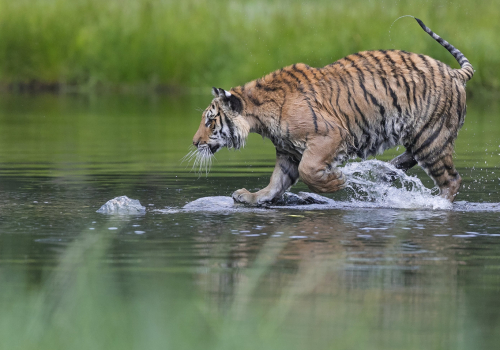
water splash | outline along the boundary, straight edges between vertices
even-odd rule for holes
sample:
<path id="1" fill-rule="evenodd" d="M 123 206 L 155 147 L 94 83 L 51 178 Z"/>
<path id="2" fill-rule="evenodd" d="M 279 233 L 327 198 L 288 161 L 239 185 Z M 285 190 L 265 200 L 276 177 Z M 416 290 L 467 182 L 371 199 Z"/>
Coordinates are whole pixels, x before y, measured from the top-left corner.
<path id="1" fill-rule="evenodd" d="M 388 163 L 377 160 L 369 160 L 362 162 L 354 162 L 346 164 L 342 170 L 347 178 L 347 185 L 346 189 L 350 194 L 352 203 L 361 206 L 371 203 L 373 204 L 367 206 L 409 209 L 419 209 L 423 208 L 434 209 L 452 209 L 452 204 L 437 195 L 437 189 L 427 189 L 418 178 L 407 174 Z"/>
<path id="2" fill-rule="evenodd" d="M 389 29 L 389 41 L 392 42 L 391 35 L 391 31 L 393 26 L 398 20 L 402 18 L 407 17 L 416 18 L 412 15 L 404 15 L 402 16 L 401 16 L 395 19 L 392 23 Z M 394 44 L 393 43 L 393 48 L 395 48 Z"/>

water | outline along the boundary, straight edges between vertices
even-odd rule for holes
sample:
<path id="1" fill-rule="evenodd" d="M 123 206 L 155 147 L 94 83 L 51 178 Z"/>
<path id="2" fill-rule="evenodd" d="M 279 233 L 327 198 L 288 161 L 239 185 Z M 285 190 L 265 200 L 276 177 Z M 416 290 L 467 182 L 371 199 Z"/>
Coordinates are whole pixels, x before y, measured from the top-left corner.
<path id="1" fill-rule="evenodd" d="M 500 341 L 500 193 L 500 155 L 498 102 L 471 99 L 465 125 L 457 141 L 455 163 L 465 182 L 453 206 L 437 197 L 431 180 L 417 167 L 390 185 L 380 180 L 384 165 L 377 161 L 347 164 L 344 169 L 350 180 L 347 189 L 328 196 L 329 202 L 323 205 L 227 210 L 181 210 L 186 204 L 203 197 L 228 196 L 242 186 L 252 191 L 266 186 L 274 164 L 274 148 L 254 134 L 243 151 L 219 151 L 208 176 L 189 173 L 190 166 L 180 162 L 199 123 L 199 109 L 207 105 L 211 96 L 160 96 L 5 95 L 0 97 L 0 340 L 0 349 L 162 349 L 225 348 L 320 349 L 491 349 Z M 95 212 L 107 201 L 122 195 L 139 200 L 147 212 L 138 215 L 110 216 Z M 378 159 L 387 160 L 401 151 L 393 150 Z M 301 182 L 292 191 L 308 191 Z"/>

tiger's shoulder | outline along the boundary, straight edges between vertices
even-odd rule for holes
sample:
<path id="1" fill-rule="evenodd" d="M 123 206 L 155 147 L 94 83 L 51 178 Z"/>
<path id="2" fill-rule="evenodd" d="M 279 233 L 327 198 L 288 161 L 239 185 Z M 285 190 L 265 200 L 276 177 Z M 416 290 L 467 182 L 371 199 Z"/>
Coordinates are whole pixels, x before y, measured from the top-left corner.
<path id="1" fill-rule="evenodd" d="M 239 94 L 250 91 L 275 92 L 279 92 L 285 90 L 295 89 L 300 85 L 315 83 L 320 80 L 323 75 L 320 73 L 320 69 L 312 67 L 303 63 L 297 63 L 282 68 L 272 72 L 258 79 L 249 82 L 241 86 L 236 87 L 231 90 Z"/>

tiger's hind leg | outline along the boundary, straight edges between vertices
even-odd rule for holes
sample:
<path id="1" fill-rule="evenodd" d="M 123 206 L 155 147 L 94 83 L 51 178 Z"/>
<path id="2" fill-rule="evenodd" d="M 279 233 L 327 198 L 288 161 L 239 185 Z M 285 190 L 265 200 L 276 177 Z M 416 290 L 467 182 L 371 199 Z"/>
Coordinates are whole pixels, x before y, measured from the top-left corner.
<path id="1" fill-rule="evenodd" d="M 393 165 L 396 169 L 401 169 L 404 173 L 417 164 L 417 162 L 413 156 L 410 151 L 405 151 L 405 152 L 391 160 L 389 163 Z"/>
<path id="2" fill-rule="evenodd" d="M 406 173 L 410 169 L 418 163 L 413 156 L 410 151 L 405 151 L 405 152 L 394 158 L 388 163 L 392 165 L 397 169 L 401 170 Z M 396 180 L 398 175 L 395 171 L 389 170 L 379 178 L 383 181 L 388 182 L 392 182 Z"/>
<path id="3" fill-rule="evenodd" d="M 417 157 L 418 163 L 434 181 L 440 190 L 440 195 L 452 202 L 457 194 L 461 184 L 461 178 L 454 166 L 452 158 L 453 150 L 453 146 L 448 144 L 442 152 L 434 156 L 426 157 Z"/>
<path id="4" fill-rule="evenodd" d="M 434 181 L 440 190 L 440 195 L 451 202 L 453 202 L 460 188 L 461 182 L 461 178 L 453 163 L 454 142 L 458 136 L 458 132 L 464 122 L 466 111 L 464 86 L 456 81 L 448 81 L 444 80 L 444 93 L 441 97 L 435 104 L 434 112 L 430 115 L 425 123 L 416 133 L 413 137 L 413 142 L 409 150 L 417 162 Z"/>
<path id="5" fill-rule="evenodd" d="M 298 168 L 300 179 L 308 186 L 311 191 L 319 193 L 331 193 L 343 189 L 346 185 L 346 176 L 335 166 L 345 153 L 345 142 L 339 129 L 336 129 L 328 135 L 324 136 L 317 136 L 308 141 L 306 150 L 304 152 Z"/>

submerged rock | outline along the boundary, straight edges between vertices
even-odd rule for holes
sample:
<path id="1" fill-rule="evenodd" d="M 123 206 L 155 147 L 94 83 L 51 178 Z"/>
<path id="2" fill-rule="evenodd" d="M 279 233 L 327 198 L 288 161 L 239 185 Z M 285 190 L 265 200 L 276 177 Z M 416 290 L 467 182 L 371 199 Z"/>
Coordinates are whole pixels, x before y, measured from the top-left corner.
<path id="1" fill-rule="evenodd" d="M 185 205 L 182 209 L 197 210 L 203 209 L 210 210 L 219 210 L 224 209 L 233 208 L 235 204 L 232 197 L 222 196 L 215 196 L 211 197 L 203 197 L 195 200 Z"/>
<path id="2" fill-rule="evenodd" d="M 146 208 L 140 204 L 139 200 L 131 199 L 126 196 L 121 196 L 110 200 L 104 204 L 101 208 L 97 210 L 98 213 L 107 214 L 131 215 L 136 214 L 143 214 L 146 212 Z"/>
<path id="3" fill-rule="evenodd" d="M 331 202 L 331 200 L 327 198 L 317 194 L 306 192 L 300 192 L 297 194 L 291 192 L 287 192 L 273 205 L 282 206 L 308 205 L 311 204 L 327 204 Z"/>

